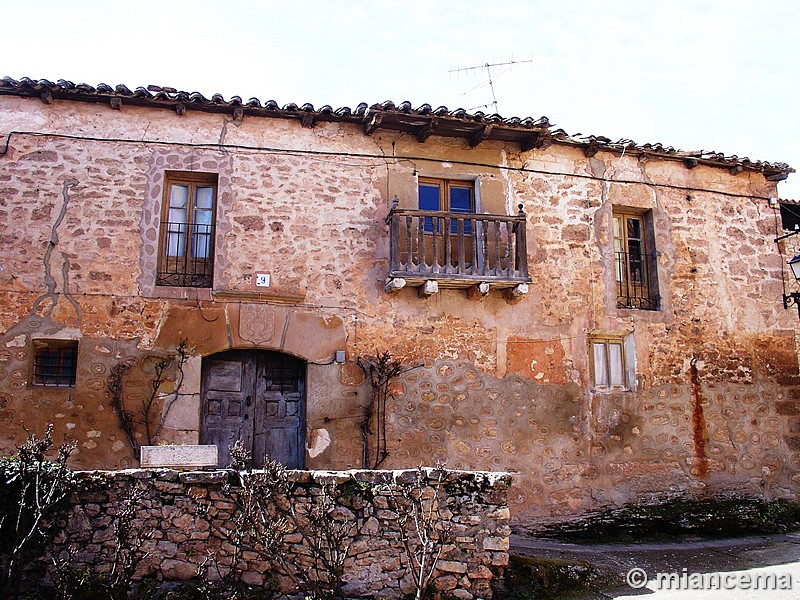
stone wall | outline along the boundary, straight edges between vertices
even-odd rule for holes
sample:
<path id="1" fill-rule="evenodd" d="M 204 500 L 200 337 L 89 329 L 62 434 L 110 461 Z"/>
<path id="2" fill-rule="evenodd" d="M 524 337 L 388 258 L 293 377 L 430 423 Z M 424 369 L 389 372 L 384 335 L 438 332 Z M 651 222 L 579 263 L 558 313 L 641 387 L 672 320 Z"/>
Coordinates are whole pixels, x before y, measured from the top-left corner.
<path id="1" fill-rule="evenodd" d="M 127 106 L 120 110 L 77 102 L 0 97 L 0 132 L 39 131 L 49 135 L 11 134 L 7 153 L 0 158 L 0 221 L 14 225 L 0 231 L 0 447 L 8 451 L 25 438 L 23 426 L 38 433 L 51 420 L 57 440 L 76 440 L 75 469 L 135 467 L 137 458 L 122 430 L 106 384 L 112 367 L 130 365 L 123 392 L 127 410 L 135 411 L 150 392 L 153 362 L 186 338 L 192 351 L 180 389 L 172 367 L 155 398 L 165 422 L 157 443 L 197 443 L 200 435 L 203 362 L 217 353 L 234 348 L 280 351 L 307 361 L 306 468 L 343 469 L 364 467 L 363 421 L 371 391 L 357 360 L 385 350 L 414 369 L 395 382 L 386 412 L 387 468 L 404 468 L 446 460 L 449 467 L 516 472 L 510 494 L 513 523 L 520 526 L 659 495 L 729 493 L 796 498 L 800 481 L 800 375 L 797 350 L 798 316 L 781 305 L 783 261 L 773 240 L 781 222 L 768 198 L 777 195 L 776 183 L 756 174 L 602 150 L 590 157 L 578 148 L 560 144 L 528 150 L 491 140 L 473 147 L 465 140 L 432 136 L 422 145 L 412 136 L 381 131 L 366 137 L 357 125 L 321 122 L 310 128 L 283 119 L 246 117 L 233 123 L 228 115 Z M 481 211 L 512 215 L 520 202 L 526 212 L 530 293 L 513 301 L 495 289 L 485 297 L 450 288 L 424 299 L 408 286 L 393 294 L 385 293 L 390 236 L 384 220 L 396 194 L 402 207 L 415 207 L 419 176 L 473 180 Z M 219 184 L 215 283 L 212 289 L 154 287 L 154 247 L 165 170 L 215 170 Z M 650 216 L 657 259 L 659 311 L 617 307 L 611 214 L 619 208 Z M 633 383 L 628 390 L 598 390 L 592 382 L 589 336 L 594 330 L 630 336 Z M 79 340 L 77 381 L 73 389 L 30 385 L 31 345 L 36 338 Z M 272 274 L 268 291 L 255 288 L 255 273 Z M 336 350 L 346 351 L 345 364 L 333 363 Z"/>
<path id="2" fill-rule="evenodd" d="M 308 544 L 326 540 L 306 521 L 312 507 L 320 507 L 324 486 L 336 501 L 325 511 L 330 519 L 348 533 L 339 549 L 348 549 L 344 572 L 345 595 L 400 598 L 414 590 L 401 537 L 400 517 L 406 510 L 402 490 L 423 494 L 427 509 L 437 516 L 432 522 L 437 531 L 450 530 L 450 540 L 444 544 L 435 577 L 435 588 L 462 599 L 490 598 L 508 561 L 509 533 L 506 497 L 511 477 L 504 474 L 417 469 L 402 471 L 358 471 L 340 472 L 288 471 L 289 491 L 276 499 L 284 508 L 293 505 L 300 519 L 291 519 L 282 542 L 270 562 L 257 548 L 244 547 L 242 582 L 260 586 L 274 578 L 284 593 L 303 592 L 301 569 L 312 579 L 316 562 Z M 227 566 L 237 511 L 238 477 L 227 471 L 125 470 L 112 472 L 79 472 L 80 484 L 66 519 L 66 528 L 53 552 L 63 558 L 72 553 L 72 568 L 110 569 L 116 548 L 114 528 L 127 501 L 133 497 L 136 510 L 127 543 L 139 553 L 135 578 L 150 577 L 163 581 L 196 579 L 200 564 L 213 565 L 216 557 Z M 207 575 L 210 580 L 218 579 L 220 574 L 211 566 Z"/>

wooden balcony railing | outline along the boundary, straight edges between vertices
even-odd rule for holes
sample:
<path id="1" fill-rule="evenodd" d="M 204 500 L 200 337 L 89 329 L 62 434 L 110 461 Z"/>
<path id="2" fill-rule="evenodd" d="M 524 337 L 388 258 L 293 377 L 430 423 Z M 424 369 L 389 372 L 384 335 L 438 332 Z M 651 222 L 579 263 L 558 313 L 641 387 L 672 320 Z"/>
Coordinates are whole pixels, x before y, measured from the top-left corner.
<path id="1" fill-rule="evenodd" d="M 530 282 L 527 266 L 526 217 L 520 204 L 517 216 L 407 209 L 399 209 L 396 197 L 386 221 L 390 228 L 390 278 L 401 278 L 413 284 L 435 279 L 445 287 L 466 287 L 475 283 L 486 283 L 493 287 L 502 288 Z"/>

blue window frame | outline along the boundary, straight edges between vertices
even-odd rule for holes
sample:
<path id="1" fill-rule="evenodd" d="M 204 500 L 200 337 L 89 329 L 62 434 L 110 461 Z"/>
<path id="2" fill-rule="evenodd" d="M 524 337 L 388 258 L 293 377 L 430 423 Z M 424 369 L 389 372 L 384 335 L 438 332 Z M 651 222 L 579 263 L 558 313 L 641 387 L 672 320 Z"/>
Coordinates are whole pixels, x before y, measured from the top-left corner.
<path id="1" fill-rule="evenodd" d="M 419 209 L 424 210 L 463 213 L 475 213 L 474 182 L 439 179 L 419 178 Z M 432 217 L 425 217 L 424 222 L 424 231 L 429 232 L 434 232 Z M 464 221 L 464 235 L 472 235 L 472 221 L 468 219 Z M 449 233 L 454 234 L 458 232 L 457 222 L 452 220 Z M 441 225 L 437 225 L 437 232 L 441 231 Z"/>

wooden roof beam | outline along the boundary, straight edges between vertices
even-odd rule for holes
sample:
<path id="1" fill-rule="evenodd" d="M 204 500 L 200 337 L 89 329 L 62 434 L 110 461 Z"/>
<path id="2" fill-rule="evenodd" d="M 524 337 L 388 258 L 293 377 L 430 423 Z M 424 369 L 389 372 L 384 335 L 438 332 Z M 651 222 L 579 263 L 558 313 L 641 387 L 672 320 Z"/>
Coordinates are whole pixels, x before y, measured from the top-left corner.
<path id="1" fill-rule="evenodd" d="M 492 132 L 495 127 L 495 124 L 487 124 L 476 131 L 471 137 L 469 143 L 470 147 L 473 148 L 489 138 Z"/>
<path id="2" fill-rule="evenodd" d="M 380 125 L 383 119 L 383 113 L 374 113 L 365 115 L 363 125 L 364 131 L 364 135 L 370 136 Z"/>
<path id="3" fill-rule="evenodd" d="M 313 114 L 307 113 L 302 116 L 301 122 L 301 126 L 305 128 L 309 128 L 313 127 L 315 122 L 315 118 Z"/>
<path id="4" fill-rule="evenodd" d="M 767 175 L 765 172 L 765 180 L 772 182 L 778 182 L 787 179 L 789 172 L 774 172 Z"/>
<path id="5" fill-rule="evenodd" d="M 540 132 L 535 132 L 520 141 L 520 151 L 525 152 L 535 149 L 543 149 L 549 147 L 553 140 Z"/>
<path id="6" fill-rule="evenodd" d="M 435 131 L 438 125 L 438 119 L 432 118 L 417 131 L 417 139 L 420 143 L 424 143 Z"/>

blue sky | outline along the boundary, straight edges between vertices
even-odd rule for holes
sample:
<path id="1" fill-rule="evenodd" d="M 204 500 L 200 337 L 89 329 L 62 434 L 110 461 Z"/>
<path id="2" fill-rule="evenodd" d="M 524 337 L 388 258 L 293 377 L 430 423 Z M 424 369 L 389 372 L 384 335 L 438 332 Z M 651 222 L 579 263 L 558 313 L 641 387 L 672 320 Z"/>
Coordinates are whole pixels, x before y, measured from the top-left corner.
<path id="1" fill-rule="evenodd" d="M 451 69 L 516 60 L 512 68 L 496 67 L 492 72 L 499 113 L 505 116 L 545 116 L 568 132 L 663 143 L 685 150 L 712 150 L 800 167 L 800 117 L 796 108 L 800 97 L 800 3 L 795 0 L 692 0 L 595 0 L 448 2 L 405 0 L 401 2 L 303 0 L 291 3 L 262 0 L 172 2 L 144 0 L 133 2 L 0 0 L 0 12 L 4 20 L 2 75 L 139 86 L 153 83 L 209 95 L 216 93 L 315 105 L 350 106 L 388 100 L 492 111 L 486 69 L 450 73 Z M 778 186 L 781 197 L 800 199 L 800 173 Z"/>

